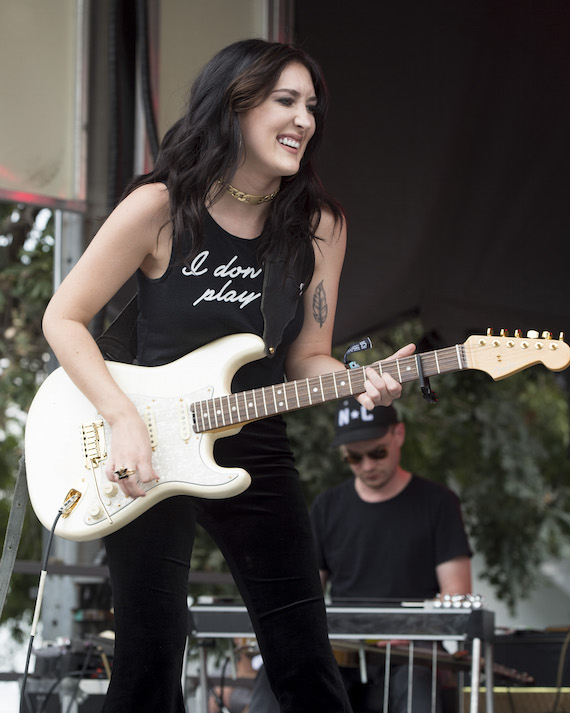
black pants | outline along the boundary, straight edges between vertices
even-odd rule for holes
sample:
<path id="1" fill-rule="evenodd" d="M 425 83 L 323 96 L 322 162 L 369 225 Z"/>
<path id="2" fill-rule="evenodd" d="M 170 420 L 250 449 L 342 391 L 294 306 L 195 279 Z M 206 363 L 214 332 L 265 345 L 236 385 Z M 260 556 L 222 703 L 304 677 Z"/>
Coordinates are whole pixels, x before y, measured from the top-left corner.
<path id="1" fill-rule="evenodd" d="M 204 526 L 215 540 L 223 553 L 250 614 L 270 681 L 279 701 L 282 713 L 345 713 L 351 710 L 328 640 L 326 616 L 313 548 L 309 518 L 297 476 L 292 472 L 287 475 L 256 475 L 249 489 L 239 496 L 225 500 L 207 500 L 179 495 L 159 503 L 132 523 L 105 539 L 114 597 L 116 642 L 112 677 L 104 708 L 104 713 L 182 713 L 184 709 L 181 687 L 182 660 L 188 624 L 187 596 L 189 567 L 196 522 Z"/>

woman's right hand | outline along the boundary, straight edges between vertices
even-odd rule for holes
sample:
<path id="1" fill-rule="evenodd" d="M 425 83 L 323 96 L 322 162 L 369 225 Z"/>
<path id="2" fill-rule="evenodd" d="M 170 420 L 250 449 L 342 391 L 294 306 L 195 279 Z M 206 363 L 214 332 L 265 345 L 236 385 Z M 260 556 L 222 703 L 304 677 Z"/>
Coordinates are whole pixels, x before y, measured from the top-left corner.
<path id="1" fill-rule="evenodd" d="M 109 480 L 117 483 L 125 495 L 133 498 L 142 497 L 147 494 L 141 485 L 159 479 L 152 465 L 152 449 L 147 428 L 141 417 L 133 406 L 127 413 L 114 420 L 111 426 L 112 430 L 110 451 L 106 467 L 106 475 Z M 122 473 L 123 477 L 119 477 L 124 469 L 130 473 Z"/>

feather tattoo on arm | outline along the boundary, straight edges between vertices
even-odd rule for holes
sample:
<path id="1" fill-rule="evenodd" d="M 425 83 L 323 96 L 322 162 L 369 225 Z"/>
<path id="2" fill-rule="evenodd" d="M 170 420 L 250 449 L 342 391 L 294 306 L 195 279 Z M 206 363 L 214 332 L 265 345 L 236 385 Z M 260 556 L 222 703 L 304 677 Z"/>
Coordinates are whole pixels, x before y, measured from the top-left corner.
<path id="1" fill-rule="evenodd" d="M 326 321 L 328 313 L 328 308 L 323 281 L 321 281 L 316 287 L 314 292 L 312 306 L 313 312 L 313 316 L 316 322 L 322 327 Z"/>

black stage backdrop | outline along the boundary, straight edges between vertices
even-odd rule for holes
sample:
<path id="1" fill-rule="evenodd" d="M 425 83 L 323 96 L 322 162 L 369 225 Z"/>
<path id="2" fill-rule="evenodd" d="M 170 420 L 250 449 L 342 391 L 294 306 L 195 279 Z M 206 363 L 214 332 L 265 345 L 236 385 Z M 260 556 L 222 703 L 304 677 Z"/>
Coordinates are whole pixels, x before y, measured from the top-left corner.
<path id="1" fill-rule="evenodd" d="M 453 343 L 489 327 L 570 333 L 568 270 L 570 226 L 570 0 L 373 0 L 358 2 L 331 0 L 297 0 L 295 11 L 295 38 L 322 64 L 333 99 L 319 169 L 326 187 L 342 202 L 349 220 L 349 246 L 342 280 L 335 338 L 338 344 L 415 315 L 420 316 L 429 343 L 435 347 Z"/>

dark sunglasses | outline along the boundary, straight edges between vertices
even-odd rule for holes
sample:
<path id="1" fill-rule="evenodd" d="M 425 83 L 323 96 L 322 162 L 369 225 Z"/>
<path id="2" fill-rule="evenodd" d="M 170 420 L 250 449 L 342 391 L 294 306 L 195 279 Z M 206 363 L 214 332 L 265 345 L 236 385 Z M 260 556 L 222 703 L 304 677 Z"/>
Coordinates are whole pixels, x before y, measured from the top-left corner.
<path id="1" fill-rule="evenodd" d="M 360 464 L 365 456 L 374 460 L 381 460 L 387 457 L 389 451 L 384 447 L 378 447 L 364 454 L 360 454 L 354 453 L 349 452 L 342 455 L 343 461 L 350 465 L 355 465 Z"/>

